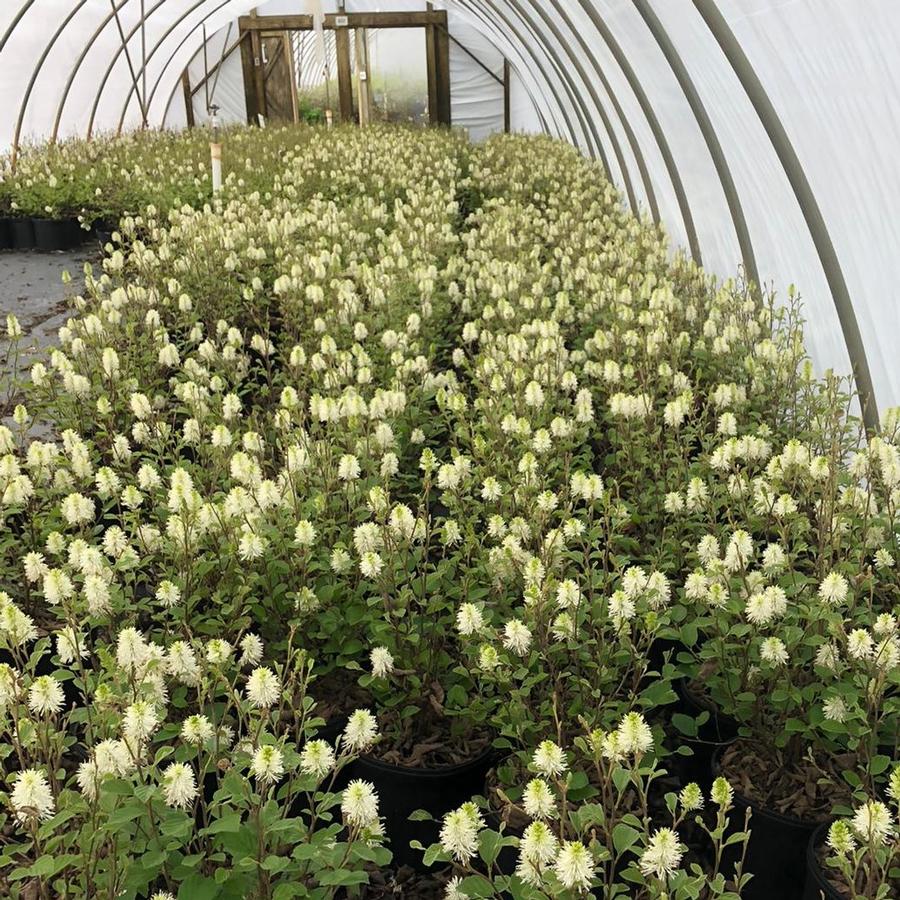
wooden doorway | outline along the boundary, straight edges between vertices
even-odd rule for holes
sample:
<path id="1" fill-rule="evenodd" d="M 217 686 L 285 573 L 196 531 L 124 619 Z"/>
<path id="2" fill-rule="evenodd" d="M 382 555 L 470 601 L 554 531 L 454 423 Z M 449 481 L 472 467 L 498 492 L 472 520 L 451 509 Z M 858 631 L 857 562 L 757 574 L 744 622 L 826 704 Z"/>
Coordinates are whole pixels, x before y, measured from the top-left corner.
<path id="1" fill-rule="evenodd" d="M 327 103 L 336 119 L 364 124 L 379 119 L 391 119 L 392 111 L 397 117 L 396 100 L 386 83 L 378 85 L 372 77 L 372 59 L 377 56 L 379 34 L 385 42 L 394 29 L 419 29 L 424 43 L 423 62 L 426 74 L 420 111 L 414 99 L 408 100 L 409 113 L 406 119 L 450 126 L 449 36 L 446 11 L 438 11 L 329 14 L 325 16 L 326 88 Z M 309 15 L 275 16 L 251 16 L 239 18 L 246 103 L 249 123 L 256 123 L 267 120 L 295 121 L 307 115 L 298 107 L 298 81 L 302 83 L 306 66 L 303 44 L 310 44 L 313 20 Z"/>
<path id="2" fill-rule="evenodd" d="M 260 36 L 266 116 L 269 120 L 281 122 L 297 122 L 299 118 L 296 77 L 294 70 L 293 55 L 288 32 L 270 33 L 263 32 Z"/>

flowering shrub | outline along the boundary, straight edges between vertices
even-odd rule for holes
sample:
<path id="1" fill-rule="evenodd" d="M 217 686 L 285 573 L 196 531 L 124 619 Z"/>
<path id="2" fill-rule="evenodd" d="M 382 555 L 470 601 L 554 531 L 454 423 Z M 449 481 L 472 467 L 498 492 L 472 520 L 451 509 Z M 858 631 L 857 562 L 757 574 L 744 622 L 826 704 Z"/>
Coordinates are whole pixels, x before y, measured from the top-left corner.
<path id="1" fill-rule="evenodd" d="M 499 756 L 481 800 L 424 813 L 441 821 L 440 839 L 423 852 L 426 863 L 454 864 L 448 897 L 734 897 L 746 890 L 748 823 L 733 790 L 792 814 L 821 818 L 880 789 L 897 744 L 896 414 L 864 445 L 844 383 L 814 377 L 803 348 L 798 299 L 784 307 L 741 280 L 717 283 L 669 245 L 659 228 L 631 216 L 593 163 L 548 138 L 502 137 L 473 148 L 456 132 L 373 129 L 236 129 L 225 134 L 229 173 L 221 195 L 209 192 L 203 134 L 151 134 L 29 151 L 2 184 L 9 207 L 122 218 L 102 262 L 88 266 L 57 345 L 6 393 L 13 415 L 0 430 L 2 741 L 6 817 L 0 879 L 9 896 L 345 897 L 390 864 L 386 798 L 357 774 L 370 755 L 415 769 Z M 680 735 L 697 727 L 675 702 L 686 686 L 740 732 L 710 793 L 679 774 Z M 8 362 L 17 373 L 26 346 L 15 317 L 8 319 Z M 30 439 L 34 423 L 47 425 L 50 437 Z"/>
<path id="2" fill-rule="evenodd" d="M 527 822 L 518 838 L 489 828 L 479 808 L 472 802 L 444 816 L 439 842 L 427 850 L 426 859 L 452 859 L 460 872 L 448 890 L 448 896 L 487 897 L 552 897 L 580 895 L 596 887 L 595 897 L 705 897 L 738 896 L 748 876 L 742 876 L 740 860 L 727 878 L 720 866 L 733 799 L 732 789 L 722 777 L 714 781 L 709 798 L 717 809 L 711 826 L 697 813 L 706 805 L 702 790 L 694 783 L 664 797 L 666 825 L 655 827 L 650 805 L 653 782 L 665 774 L 652 759 L 653 737 L 641 715 L 630 712 L 612 732 L 595 731 L 577 742 L 584 771 L 575 771 L 565 751 L 550 740 L 539 744 L 529 765 L 534 775 L 525 788 L 519 812 Z M 708 835 L 713 862 L 709 871 L 684 859 L 687 849 L 677 830 L 692 820 Z M 519 848 L 514 869 L 501 855 L 507 847 Z M 729 844 L 746 843 L 747 832 L 740 832 L 727 839 Z"/>
<path id="3" fill-rule="evenodd" d="M 891 804 L 866 797 L 850 816 L 839 818 L 831 824 L 823 851 L 828 873 L 843 895 L 866 898 L 887 898 L 896 892 L 900 867 L 900 851 L 897 834 L 897 809 L 900 792 L 900 769 L 894 768 L 887 791 Z"/>

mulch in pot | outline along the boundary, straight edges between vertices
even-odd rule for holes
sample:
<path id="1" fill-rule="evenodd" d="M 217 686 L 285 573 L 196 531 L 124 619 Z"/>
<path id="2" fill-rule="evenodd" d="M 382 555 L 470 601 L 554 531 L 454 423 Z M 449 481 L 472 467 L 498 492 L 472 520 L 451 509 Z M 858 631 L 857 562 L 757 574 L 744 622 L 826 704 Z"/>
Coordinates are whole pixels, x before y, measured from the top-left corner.
<path id="1" fill-rule="evenodd" d="M 777 897 L 786 900 L 802 900 L 806 878 L 806 849 L 812 834 L 822 822 L 828 822 L 833 804 L 850 800 L 848 790 L 840 778 L 840 770 L 847 765 L 838 758 L 790 766 L 774 748 L 763 748 L 746 739 L 738 739 L 725 748 L 717 751 L 713 759 L 713 775 L 723 775 L 733 787 L 735 795 L 730 831 L 742 830 L 746 809 L 751 809 L 750 837 L 744 869 L 754 876 L 742 895 L 745 900 L 770 900 Z M 727 848 L 726 857 L 736 855 L 736 849 Z"/>
<path id="2" fill-rule="evenodd" d="M 811 837 L 807 847 L 806 860 L 807 869 L 805 890 L 802 900 L 851 900 L 855 895 L 840 872 L 826 863 L 830 852 L 826 842 L 830 823 L 823 823 L 816 830 Z M 900 897 L 900 878 L 895 877 L 888 880 L 890 887 L 888 897 Z M 861 894 L 865 885 L 856 885 L 857 891 Z"/>

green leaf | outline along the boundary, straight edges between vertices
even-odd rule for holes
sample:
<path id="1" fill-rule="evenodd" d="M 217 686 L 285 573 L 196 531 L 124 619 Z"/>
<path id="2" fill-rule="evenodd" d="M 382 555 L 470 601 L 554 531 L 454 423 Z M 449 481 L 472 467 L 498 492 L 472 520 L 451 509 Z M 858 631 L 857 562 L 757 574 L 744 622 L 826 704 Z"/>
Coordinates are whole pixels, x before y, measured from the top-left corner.
<path id="1" fill-rule="evenodd" d="M 207 835 L 212 835 L 224 832 L 233 833 L 239 831 L 241 827 L 241 814 L 235 813 L 221 817 L 213 822 L 199 833 Z"/>
<path id="2" fill-rule="evenodd" d="M 191 875 L 181 884 L 177 896 L 178 900 L 215 900 L 219 895 L 222 887 L 214 880 L 198 875 Z"/>
<path id="3" fill-rule="evenodd" d="M 620 822 L 613 830 L 613 843 L 617 853 L 621 854 L 632 847 L 639 839 L 641 835 L 639 831 L 627 824 Z"/>
<path id="4" fill-rule="evenodd" d="M 489 830 L 484 830 L 478 836 L 479 850 L 481 858 L 488 867 L 492 866 L 496 860 L 500 850 L 501 835 L 495 831 Z"/>

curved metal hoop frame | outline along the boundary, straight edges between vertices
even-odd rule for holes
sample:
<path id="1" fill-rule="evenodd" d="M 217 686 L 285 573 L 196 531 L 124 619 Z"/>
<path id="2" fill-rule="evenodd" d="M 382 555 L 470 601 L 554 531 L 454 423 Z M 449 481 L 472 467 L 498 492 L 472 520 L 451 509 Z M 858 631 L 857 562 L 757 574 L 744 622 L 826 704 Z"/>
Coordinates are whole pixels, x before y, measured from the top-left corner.
<path id="1" fill-rule="evenodd" d="M 690 204 L 671 148 L 641 79 L 593 0 L 445 0 L 445 5 L 458 7 L 530 69 L 532 79 L 520 79 L 536 108 L 544 131 L 555 131 L 599 159 L 612 179 L 606 147 L 611 148 L 631 209 L 638 213 L 639 205 L 630 171 L 610 113 L 595 83 L 599 82 L 625 135 L 654 220 L 660 221 L 656 192 L 638 138 L 587 36 L 577 27 L 566 6 L 576 2 L 595 29 L 595 37 L 607 47 L 639 107 L 661 155 L 680 210 L 692 256 L 700 265 L 702 256 Z M 766 90 L 714 0 L 692 0 L 695 7 L 734 72 L 768 136 L 787 177 L 811 235 L 835 305 L 862 402 L 864 420 L 869 432 L 878 428 L 878 415 L 867 357 L 846 280 L 823 215 L 803 167 Z M 744 211 L 726 156 L 704 104 L 684 62 L 656 14 L 652 0 L 631 0 L 679 85 L 704 140 L 727 203 L 748 278 L 759 285 L 758 267 Z M 227 5 L 229 0 L 195 0 L 171 23 L 142 58 L 136 80 L 146 79 L 147 68 L 174 32 L 199 11 L 201 15 L 178 42 L 158 70 L 146 101 L 148 108 L 169 78 L 175 84 L 163 113 L 170 107 L 181 72 L 170 71 L 186 46 L 203 42 L 199 33 L 208 20 Z M 12 153 L 15 158 L 35 85 L 57 41 L 88 0 L 76 0 L 37 55 L 17 111 Z M 51 138 L 56 140 L 75 79 L 103 33 L 132 0 L 116 0 L 86 43 L 67 74 L 52 126 Z M 110 78 L 128 44 L 166 0 L 157 0 L 138 20 L 112 55 L 92 100 L 87 136 L 92 135 L 97 113 Z M 24 0 L 0 38 L 0 55 L 16 29 L 29 26 L 29 13 L 37 14 L 40 0 Z M 137 89 L 131 83 L 117 121 L 121 131 Z"/>

